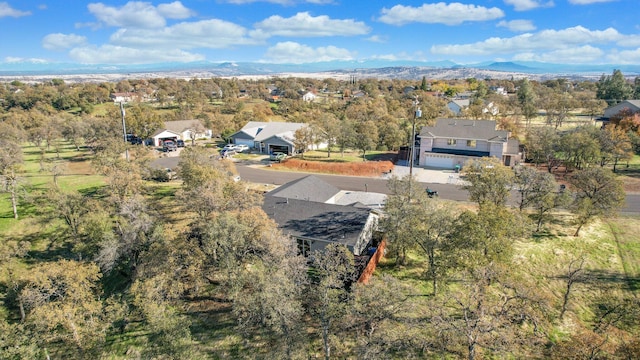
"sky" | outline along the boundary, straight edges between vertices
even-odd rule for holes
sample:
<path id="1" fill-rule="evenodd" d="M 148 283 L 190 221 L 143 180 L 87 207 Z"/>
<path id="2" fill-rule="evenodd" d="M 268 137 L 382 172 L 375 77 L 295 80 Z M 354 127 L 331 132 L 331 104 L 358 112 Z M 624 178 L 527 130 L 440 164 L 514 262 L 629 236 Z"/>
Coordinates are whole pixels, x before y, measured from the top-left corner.
<path id="1" fill-rule="evenodd" d="M 640 19 L 637 0 L 464 0 L 460 2 L 448 2 L 353 0 L 252 0 L 106 1 L 98 2 L 72 0 L 0 0 L 0 63 L 22 62 L 104 64 L 147 64 L 169 62 L 255 62 L 300 64 L 324 61 L 406 60 L 431 62 L 448 60 L 460 64 L 500 61 L 535 61 L 566 64 L 640 64 Z"/>

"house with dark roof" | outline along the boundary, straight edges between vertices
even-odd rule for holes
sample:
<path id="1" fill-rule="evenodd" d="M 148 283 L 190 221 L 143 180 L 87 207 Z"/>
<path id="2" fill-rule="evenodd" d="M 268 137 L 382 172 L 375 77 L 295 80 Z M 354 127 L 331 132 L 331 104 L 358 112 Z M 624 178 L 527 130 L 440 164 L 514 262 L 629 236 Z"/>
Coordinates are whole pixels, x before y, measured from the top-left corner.
<path id="1" fill-rule="evenodd" d="M 614 105 L 613 105 L 605 109 L 602 117 L 597 120 L 608 121 L 612 117 L 618 114 L 623 110 L 628 109 L 631 113 L 635 113 L 640 112 L 640 100 L 626 100 Z"/>
<path id="2" fill-rule="evenodd" d="M 262 122 L 250 121 L 243 128 L 230 136 L 233 143 L 238 145 L 243 144 L 262 153 L 282 152 L 288 154 L 294 154 L 296 151 L 294 143 L 295 132 L 308 125 L 301 123 L 273 122 Z"/>
<path id="3" fill-rule="evenodd" d="M 283 185 L 266 194 L 262 207 L 266 214 L 277 223 L 282 232 L 296 239 L 300 253 L 307 255 L 316 250 L 321 250 L 329 244 L 338 243 L 346 246 L 357 256 L 362 255 L 370 244 L 374 233 L 377 229 L 379 219 L 381 215 L 380 211 L 365 205 L 359 201 L 346 205 L 337 204 L 348 194 L 312 175 L 310 175 Z M 378 197 L 383 194 L 367 193 L 371 194 L 373 201 L 383 202 Z"/>
<path id="4" fill-rule="evenodd" d="M 522 161 L 522 156 L 518 140 L 511 138 L 508 131 L 496 129 L 496 121 L 438 118 L 434 126 L 426 126 L 422 128 L 418 136 L 420 140 L 420 145 L 416 153 L 418 160 L 419 166 L 428 167 L 450 169 L 463 166 L 467 161 L 480 157 L 492 156 L 501 160 L 504 165 L 509 166 L 515 165 Z"/>

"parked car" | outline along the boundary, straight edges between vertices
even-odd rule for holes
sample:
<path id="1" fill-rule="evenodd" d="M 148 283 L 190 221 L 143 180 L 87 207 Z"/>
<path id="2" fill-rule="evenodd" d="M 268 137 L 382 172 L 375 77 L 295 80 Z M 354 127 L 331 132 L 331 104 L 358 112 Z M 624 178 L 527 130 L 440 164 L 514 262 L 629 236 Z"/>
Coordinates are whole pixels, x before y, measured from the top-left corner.
<path id="1" fill-rule="evenodd" d="M 231 150 L 235 150 L 237 149 L 237 145 L 235 144 L 227 144 L 223 147 L 222 151 L 223 149 L 223 151 L 228 150 L 226 151 Z"/>
<path id="2" fill-rule="evenodd" d="M 167 140 L 163 142 L 163 150 L 164 152 L 177 151 L 177 146 L 175 142 L 170 140 Z"/>
<path id="3" fill-rule="evenodd" d="M 185 143 L 184 140 L 180 140 L 180 139 L 176 141 L 177 148 L 178 147 L 185 147 Z"/>
<path id="4" fill-rule="evenodd" d="M 220 153 L 220 154 L 222 158 L 226 158 L 231 156 L 236 155 L 237 152 L 234 150 L 227 149 L 223 149 Z"/>
<path id="5" fill-rule="evenodd" d="M 277 161 L 279 162 L 285 159 L 287 155 L 285 153 L 279 152 L 275 152 L 270 154 L 270 160 L 273 161 Z"/>
<path id="6" fill-rule="evenodd" d="M 240 152 L 244 152 L 249 150 L 249 146 L 245 144 L 238 144 L 240 145 L 236 145 L 236 147 L 235 151 Z"/>

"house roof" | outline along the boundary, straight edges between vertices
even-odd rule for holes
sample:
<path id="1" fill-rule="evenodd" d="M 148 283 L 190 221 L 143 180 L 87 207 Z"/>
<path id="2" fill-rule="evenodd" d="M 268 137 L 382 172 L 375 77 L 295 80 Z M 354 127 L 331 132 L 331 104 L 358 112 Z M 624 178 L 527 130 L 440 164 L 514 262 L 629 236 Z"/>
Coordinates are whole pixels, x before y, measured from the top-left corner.
<path id="1" fill-rule="evenodd" d="M 510 132 L 502 130 L 496 130 L 496 122 L 488 120 L 480 120 L 452 119 L 444 118 L 442 119 L 437 119 L 435 126 L 426 126 L 421 129 L 419 136 L 421 138 L 449 138 L 460 139 L 483 140 L 494 142 L 506 142 Z"/>
<path id="2" fill-rule="evenodd" d="M 283 198 L 303 200 L 324 203 L 340 192 L 338 188 L 325 182 L 316 176 L 309 175 L 285 184 L 269 192 L 267 195 Z"/>
<path id="3" fill-rule="evenodd" d="M 196 119 L 186 120 L 168 121 L 164 122 L 165 129 L 175 132 L 180 133 L 192 128 L 197 124 L 203 125 L 201 121 Z"/>
<path id="4" fill-rule="evenodd" d="M 273 136 L 281 136 L 288 133 L 292 133 L 307 125 L 303 123 L 272 122 L 260 122 L 250 121 L 240 130 L 230 136 L 233 137 L 237 134 L 242 133 L 248 135 L 256 141 L 262 141 Z"/>
<path id="5" fill-rule="evenodd" d="M 262 208 L 268 216 L 276 222 L 283 233 L 299 238 L 307 238 L 338 242 L 347 246 L 355 246 L 360 235 L 370 215 L 370 209 L 351 206 L 343 206 L 304 200 L 299 200 L 274 196 L 267 194 L 264 199 Z"/>

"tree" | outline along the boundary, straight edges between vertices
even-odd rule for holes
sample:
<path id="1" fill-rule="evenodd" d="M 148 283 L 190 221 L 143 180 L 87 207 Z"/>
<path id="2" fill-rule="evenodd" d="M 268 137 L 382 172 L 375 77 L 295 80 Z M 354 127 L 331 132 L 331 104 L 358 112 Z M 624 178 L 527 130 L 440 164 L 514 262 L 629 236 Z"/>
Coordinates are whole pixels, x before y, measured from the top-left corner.
<path id="1" fill-rule="evenodd" d="M 378 129 L 376 125 L 373 121 L 362 121 L 356 123 L 354 127 L 355 133 L 354 141 L 353 143 L 356 148 L 362 151 L 363 160 L 366 160 L 366 151 L 374 148 L 378 140 Z"/>
<path id="2" fill-rule="evenodd" d="M 566 285 L 565 290 L 563 294 L 563 301 L 561 306 L 561 310 L 559 315 L 559 319 L 562 320 L 567 309 L 571 291 L 576 282 L 581 280 L 581 276 L 582 274 L 585 261 L 584 257 L 572 260 L 569 265 L 566 276 Z"/>
<path id="3" fill-rule="evenodd" d="M 233 312 L 238 320 L 238 326 L 241 333 L 252 336 L 259 332 L 272 339 L 269 354 L 272 358 L 285 358 L 289 359 L 304 357 L 303 348 L 306 338 L 304 328 L 303 290 L 307 283 L 306 274 L 306 260 L 301 256 L 297 256 L 297 248 L 291 240 L 280 236 L 270 238 L 275 241 L 274 246 L 269 248 L 269 255 L 252 260 L 253 264 L 240 274 L 240 278 L 233 295 Z"/>
<path id="4" fill-rule="evenodd" d="M 296 151 L 302 154 L 302 158 L 304 159 L 304 152 L 310 148 L 314 141 L 314 135 L 311 126 L 305 126 L 295 131 L 293 140 Z"/>
<path id="5" fill-rule="evenodd" d="M 531 84 L 528 79 L 524 78 L 521 82 L 516 94 L 522 115 L 526 118 L 527 127 L 530 123 L 531 119 L 537 115 L 537 109 L 535 104 L 536 100 L 536 96 Z"/>
<path id="6" fill-rule="evenodd" d="M 407 176 L 401 179 L 393 177 L 388 181 L 388 186 L 392 193 L 387 199 L 385 203 L 385 211 L 387 215 L 382 219 L 381 226 L 387 237 L 389 252 L 396 257 L 396 264 L 402 265 L 406 265 L 407 252 L 416 246 L 415 240 L 417 237 L 417 229 L 422 220 L 422 205 L 427 201 L 422 199 L 427 197 L 423 192 L 417 191 L 418 185 L 415 180 Z"/>
<path id="7" fill-rule="evenodd" d="M 556 131 L 549 127 L 531 127 L 526 134 L 526 143 L 527 157 L 533 160 L 536 166 L 541 163 L 546 163 L 548 172 L 551 173 L 553 168 L 556 164 L 556 152 L 559 146 L 560 137 Z"/>
<path id="8" fill-rule="evenodd" d="M 600 216 L 613 216 L 618 209 L 623 206 L 625 199 L 625 193 L 621 180 L 617 179 L 614 173 L 610 170 L 600 167 L 595 167 L 575 172 L 568 180 L 575 193 L 575 198 L 571 208 L 576 217 L 575 221 L 578 226 L 574 235 L 579 237 L 579 232 L 581 228 L 594 218 Z"/>
<path id="9" fill-rule="evenodd" d="M 601 148 L 597 138 L 599 130 L 591 126 L 583 126 L 574 129 L 564 134 L 561 138 L 559 145 L 559 149 L 562 154 L 565 164 L 567 170 L 572 169 L 580 170 L 591 164 L 599 164 L 601 157 Z"/>
<path id="10" fill-rule="evenodd" d="M 632 86 L 627 81 L 622 73 L 619 69 L 614 69 L 612 75 L 608 76 L 602 75 L 597 84 L 596 98 L 599 99 L 605 100 L 609 106 L 614 105 L 628 99 L 632 96 L 633 92 Z"/>
<path id="11" fill-rule="evenodd" d="M 349 294 L 347 286 L 356 280 L 353 255 L 345 246 L 338 244 L 330 244 L 322 250 L 314 252 L 311 275 L 308 301 L 311 315 L 319 322 L 325 358 L 327 360 L 331 359 L 331 336 L 334 329 L 334 322 L 343 317 L 346 312 L 346 306 Z"/>
<path id="12" fill-rule="evenodd" d="M 482 206 L 488 203 L 498 206 L 504 206 L 509 198 L 511 185 L 512 185 L 514 176 L 513 172 L 510 168 L 503 165 L 499 159 L 492 157 L 484 157 L 471 161 L 467 162 L 462 171 L 466 173 L 466 177 L 468 184 L 462 186 L 465 190 L 469 191 L 470 199 Z"/>
<path id="13" fill-rule="evenodd" d="M 81 354 L 105 340 L 105 332 L 109 325 L 100 298 L 100 291 L 98 285 L 100 273 L 98 268 L 95 264 L 64 260 L 56 262 L 39 264 L 26 274 L 19 297 L 26 310 L 26 323 L 34 328 L 41 338 L 48 342 L 54 342 L 60 340 L 74 345 Z"/>
<path id="14" fill-rule="evenodd" d="M 19 192 L 21 187 L 19 175 L 20 168 L 23 161 L 22 154 L 22 150 L 18 143 L 10 139 L 0 138 L 0 192 L 6 192 L 10 194 L 11 201 L 14 219 L 18 219 L 18 212 L 17 208 L 19 196 Z"/>
<path id="15" fill-rule="evenodd" d="M 615 174 L 617 165 L 621 161 L 630 160 L 633 156 L 633 151 L 632 144 L 627 132 L 618 127 L 609 126 L 600 132 L 598 137 L 601 147 L 601 153 L 602 159 L 599 165 L 603 166 L 609 162 L 613 162 L 613 171 Z"/>

